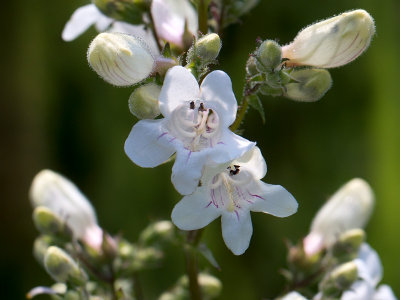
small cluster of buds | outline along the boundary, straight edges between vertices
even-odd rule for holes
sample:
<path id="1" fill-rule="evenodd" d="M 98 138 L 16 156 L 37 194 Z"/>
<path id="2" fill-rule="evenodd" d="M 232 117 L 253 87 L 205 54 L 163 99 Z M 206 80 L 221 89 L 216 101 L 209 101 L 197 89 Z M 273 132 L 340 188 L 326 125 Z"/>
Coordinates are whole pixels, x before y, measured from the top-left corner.
<path id="1" fill-rule="evenodd" d="M 330 89 L 332 82 L 330 74 L 326 69 L 344 65 L 355 59 L 367 49 L 375 32 L 374 22 L 371 16 L 364 10 L 354 10 L 312 25 L 300 31 L 292 43 L 282 47 L 276 42 L 272 40 L 265 40 L 248 60 L 247 65 L 247 73 L 249 80 L 249 89 L 254 90 L 264 95 L 281 96 L 297 101 L 310 102 L 319 100 Z"/>

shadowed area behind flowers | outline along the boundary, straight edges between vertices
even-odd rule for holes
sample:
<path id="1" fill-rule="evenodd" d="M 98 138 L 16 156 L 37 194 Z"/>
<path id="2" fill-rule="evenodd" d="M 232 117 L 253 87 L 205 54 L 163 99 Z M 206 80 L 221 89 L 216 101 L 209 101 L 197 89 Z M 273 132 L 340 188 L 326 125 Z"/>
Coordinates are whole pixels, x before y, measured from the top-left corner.
<path id="1" fill-rule="evenodd" d="M 221 299 L 250 299 L 271 298 L 281 291 L 284 279 L 277 272 L 285 264 L 284 238 L 295 240 L 307 233 L 312 217 L 325 199 L 344 183 L 355 176 L 365 178 L 375 190 L 377 201 L 375 212 L 367 229 L 368 241 L 378 252 L 385 268 L 383 281 L 392 286 L 395 293 L 400 294 L 397 285 L 400 243 L 396 239 L 400 221 L 397 215 L 400 209 L 399 163 L 400 139 L 398 128 L 400 108 L 398 79 L 399 23 L 396 17 L 400 7 L 396 1 L 364 2 L 329 1 L 323 6 L 314 1 L 263 2 L 239 24 L 232 26 L 224 34 L 219 68 L 231 75 L 236 96 L 240 97 L 247 54 L 254 49 L 256 37 L 277 39 L 282 44 L 289 42 L 301 28 L 317 20 L 354 8 L 363 7 L 375 18 L 378 34 L 365 54 L 348 66 L 332 70 L 333 87 L 320 102 L 310 104 L 293 102 L 282 98 L 263 98 L 266 115 L 266 126 L 262 124 L 257 112 L 249 111 L 244 128 L 246 138 L 257 141 L 268 164 L 268 173 L 264 180 L 269 183 L 284 185 L 299 201 L 299 213 L 284 220 L 261 214 L 252 214 L 254 234 L 249 248 L 244 255 L 235 258 L 222 242 L 219 220 L 206 228 L 204 237 L 222 268 L 222 272 L 212 271 L 225 283 Z M 28 191 L 32 177 L 43 168 L 51 168 L 65 175 L 75 182 L 94 204 L 100 224 L 113 234 L 121 233 L 133 241 L 150 220 L 169 218 L 172 208 L 180 198 L 170 182 L 171 163 L 152 169 L 143 169 L 132 164 L 123 151 L 123 144 L 135 120 L 129 112 L 127 103 L 131 88 L 115 88 L 102 81 L 87 65 L 86 50 L 95 33 L 94 28 L 70 44 L 61 40 L 61 30 L 73 11 L 86 1 L 60 2 L 40 0 L 7 2 L 2 9 L 3 46 L 1 52 L 3 70 L 0 127 L 3 144 L 0 150 L 3 206 L 0 212 L 2 246 L 0 252 L 1 299 L 22 299 L 31 286 L 51 284 L 51 280 L 32 257 L 32 243 L 37 234 L 32 225 Z M 171 248 L 162 269 L 143 273 L 144 288 L 150 300 L 171 286 L 184 270 L 181 250 Z"/>

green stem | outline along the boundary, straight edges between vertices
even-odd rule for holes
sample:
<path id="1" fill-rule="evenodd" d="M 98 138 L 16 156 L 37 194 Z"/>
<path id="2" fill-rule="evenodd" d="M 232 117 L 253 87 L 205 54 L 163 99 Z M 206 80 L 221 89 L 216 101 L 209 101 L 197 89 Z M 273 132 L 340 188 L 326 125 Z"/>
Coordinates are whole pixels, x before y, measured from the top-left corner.
<path id="1" fill-rule="evenodd" d="M 201 291 L 198 280 L 198 269 L 197 252 L 195 249 L 200 240 L 201 235 L 203 230 L 195 230 L 193 231 L 189 231 L 187 235 L 187 241 L 184 247 L 186 270 L 188 277 L 189 281 L 189 285 L 190 299 L 193 300 L 202 300 L 202 296 Z"/>
<path id="2" fill-rule="evenodd" d="M 199 31 L 203 34 L 207 34 L 208 30 L 208 5 L 205 4 L 206 0 L 198 0 L 198 25 Z"/>
<path id="3" fill-rule="evenodd" d="M 248 97 L 249 97 L 248 95 L 243 97 L 242 102 L 238 110 L 236 118 L 234 122 L 230 127 L 231 131 L 236 131 L 239 127 L 241 123 L 243 120 L 248 108 Z"/>
<path id="4" fill-rule="evenodd" d="M 138 300 L 142 300 L 144 299 L 142 287 L 140 282 L 138 273 L 136 272 L 134 272 L 133 275 L 134 293 L 135 299 Z"/>

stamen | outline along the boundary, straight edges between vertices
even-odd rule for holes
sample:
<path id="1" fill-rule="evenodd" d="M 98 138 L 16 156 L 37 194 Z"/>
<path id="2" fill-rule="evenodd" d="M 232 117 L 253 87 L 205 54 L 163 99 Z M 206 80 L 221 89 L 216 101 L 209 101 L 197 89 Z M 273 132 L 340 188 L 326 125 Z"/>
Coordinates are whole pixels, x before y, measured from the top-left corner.
<path id="1" fill-rule="evenodd" d="M 194 110 L 195 109 L 195 105 L 194 101 L 191 101 L 189 107 L 190 109 Z"/>

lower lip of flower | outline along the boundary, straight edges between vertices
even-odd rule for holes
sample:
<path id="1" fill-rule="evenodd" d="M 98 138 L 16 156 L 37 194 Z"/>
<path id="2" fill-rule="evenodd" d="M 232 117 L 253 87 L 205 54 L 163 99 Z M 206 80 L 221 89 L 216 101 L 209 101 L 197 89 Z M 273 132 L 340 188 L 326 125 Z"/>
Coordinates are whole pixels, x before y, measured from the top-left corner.
<path id="1" fill-rule="evenodd" d="M 217 113 L 213 110 L 204 106 L 204 104 L 198 100 L 196 101 L 192 101 L 188 104 L 184 104 L 176 108 L 171 115 L 168 125 L 171 134 L 183 142 L 185 148 L 193 152 L 214 146 L 218 141 L 220 137 L 220 121 Z"/>

